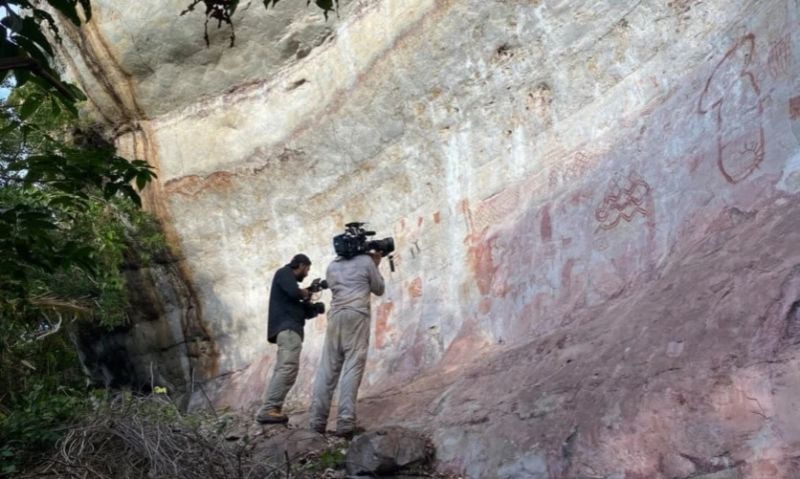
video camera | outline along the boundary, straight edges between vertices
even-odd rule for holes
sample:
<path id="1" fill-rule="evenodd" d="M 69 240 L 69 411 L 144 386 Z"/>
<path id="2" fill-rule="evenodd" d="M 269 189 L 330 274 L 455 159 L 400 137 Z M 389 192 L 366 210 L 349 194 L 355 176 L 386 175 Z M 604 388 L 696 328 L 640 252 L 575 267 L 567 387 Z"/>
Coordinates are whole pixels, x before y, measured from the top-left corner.
<path id="1" fill-rule="evenodd" d="M 312 295 L 330 287 L 325 279 L 317 278 L 316 277 L 306 289 L 309 293 L 309 297 L 302 301 L 304 304 L 308 314 L 313 314 L 313 317 L 325 313 L 325 305 L 321 302 L 312 302 Z"/>
<path id="2" fill-rule="evenodd" d="M 375 231 L 367 231 L 362 227 L 366 224 L 362 222 L 352 222 L 345 225 L 346 228 L 344 233 L 333 237 L 333 243 L 334 249 L 337 255 L 346 259 L 349 259 L 361 254 L 365 254 L 372 250 L 380 253 L 382 257 L 389 256 L 391 271 L 395 271 L 393 257 L 391 253 L 395 251 L 394 239 L 389 237 L 378 240 L 368 240 L 368 237 L 376 235 Z"/>
<path id="3" fill-rule="evenodd" d="M 319 278 L 315 278 L 307 289 L 311 294 L 317 293 L 325 289 L 329 288 L 328 282 L 326 280 Z"/>

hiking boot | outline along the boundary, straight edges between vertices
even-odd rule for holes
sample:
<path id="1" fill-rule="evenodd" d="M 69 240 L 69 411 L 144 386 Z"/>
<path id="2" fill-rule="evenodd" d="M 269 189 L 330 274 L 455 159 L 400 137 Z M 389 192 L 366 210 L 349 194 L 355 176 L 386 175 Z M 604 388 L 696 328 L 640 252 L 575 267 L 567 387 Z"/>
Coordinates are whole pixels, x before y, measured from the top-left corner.
<path id="1" fill-rule="evenodd" d="M 336 433 L 335 431 L 334 436 L 350 440 L 356 435 L 363 433 L 365 430 L 359 427 L 355 427 L 351 428 L 340 428 L 342 429 L 337 428 Z"/>
<path id="2" fill-rule="evenodd" d="M 266 408 L 262 407 L 259 411 L 256 417 L 256 421 L 262 424 L 283 424 L 288 423 L 289 419 L 284 413 L 283 415 L 281 408 Z"/>
<path id="3" fill-rule="evenodd" d="M 323 435 L 327 433 L 326 428 L 325 426 L 311 426 L 310 428 L 311 430 Z"/>

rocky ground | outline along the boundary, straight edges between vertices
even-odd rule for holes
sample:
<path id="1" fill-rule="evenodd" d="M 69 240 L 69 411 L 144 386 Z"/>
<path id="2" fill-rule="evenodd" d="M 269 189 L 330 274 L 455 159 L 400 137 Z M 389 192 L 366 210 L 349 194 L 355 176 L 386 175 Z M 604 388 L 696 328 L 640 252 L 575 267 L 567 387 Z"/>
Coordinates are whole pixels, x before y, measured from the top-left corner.
<path id="1" fill-rule="evenodd" d="M 438 474 L 434 468 L 435 451 L 429 438 L 409 429 L 399 427 L 377 428 L 359 433 L 351 440 L 288 425 L 260 425 L 253 420 L 253 415 L 247 412 L 221 411 L 212 410 L 188 414 L 180 411 L 166 395 L 135 397 L 123 394 L 103 404 L 67 433 L 59 445 L 58 451 L 33 470 L 18 477 L 92 477 L 104 479 L 154 477 L 159 478 L 190 478 L 339 479 L 352 477 L 423 478 L 454 479 L 461 477 Z"/>

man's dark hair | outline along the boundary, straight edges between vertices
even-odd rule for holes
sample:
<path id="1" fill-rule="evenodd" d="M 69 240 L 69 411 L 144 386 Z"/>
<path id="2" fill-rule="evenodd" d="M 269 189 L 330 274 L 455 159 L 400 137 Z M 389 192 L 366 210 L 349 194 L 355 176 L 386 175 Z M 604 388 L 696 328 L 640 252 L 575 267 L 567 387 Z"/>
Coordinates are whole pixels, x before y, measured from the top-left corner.
<path id="1" fill-rule="evenodd" d="M 291 261 L 288 265 L 291 269 L 295 269 L 303 265 L 310 265 L 312 264 L 309 258 L 304 254 L 298 254 L 293 257 Z"/>

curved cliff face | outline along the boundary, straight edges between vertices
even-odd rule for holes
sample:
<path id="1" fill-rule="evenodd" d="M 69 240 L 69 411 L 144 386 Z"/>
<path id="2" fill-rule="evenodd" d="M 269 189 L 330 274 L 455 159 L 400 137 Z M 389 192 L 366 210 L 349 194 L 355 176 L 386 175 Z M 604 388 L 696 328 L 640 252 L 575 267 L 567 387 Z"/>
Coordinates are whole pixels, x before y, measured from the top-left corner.
<path id="1" fill-rule="evenodd" d="M 237 46 L 229 50 L 224 29 L 205 50 L 200 17 L 176 17 L 185 2 L 138 1 L 135 8 L 98 0 L 96 19 L 82 31 L 70 34 L 71 72 L 86 86 L 96 110 L 116 129 L 121 149 L 158 165 L 159 183 L 150 190 L 148 204 L 166 220 L 214 348 L 204 376 L 207 392 L 220 403 L 243 407 L 258 399 L 274 356 L 264 339 L 269 280 L 273 271 L 301 250 L 313 259 L 312 275 L 321 275 L 332 256 L 329 239 L 349 220 L 367 220 L 380 234 L 395 235 L 399 252 L 397 273 L 386 272 L 388 293 L 373 302 L 372 341 L 361 416 L 366 423 L 405 422 L 432 431 L 442 464 L 478 477 L 683 478 L 696 477 L 797 478 L 800 444 L 798 424 L 800 302 L 800 148 L 800 45 L 797 1 L 476 1 L 414 0 L 345 3 L 339 20 L 324 23 L 319 14 L 287 1 L 265 14 L 257 1 L 237 27 Z M 297 406 L 306 404 L 326 324 L 323 317 L 308 324 L 301 374 L 290 399 Z"/>

